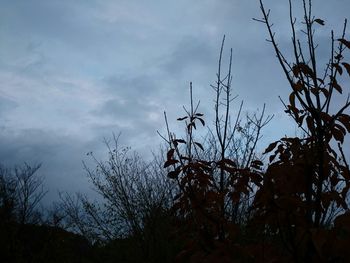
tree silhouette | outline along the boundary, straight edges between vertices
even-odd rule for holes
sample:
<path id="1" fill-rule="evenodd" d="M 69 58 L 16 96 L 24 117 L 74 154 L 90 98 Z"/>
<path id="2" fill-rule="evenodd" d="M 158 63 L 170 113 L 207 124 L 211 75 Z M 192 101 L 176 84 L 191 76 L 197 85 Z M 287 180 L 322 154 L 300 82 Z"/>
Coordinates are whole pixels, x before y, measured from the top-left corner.
<path id="1" fill-rule="evenodd" d="M 194 107 L 191 93 L 191 104 L 186 116 L 177 120 L 185 122 L 187 130 L 186 139 L 177 138 L 168 131 L 168 142 L 170 147 L 164 167 L 172 167 L 167 176 L 177 181 L 180 191 L 174 206 L 192 231 L 188 245 L 178 258 L 182 260 L 186 258 L 193 262 L 210 262 L 239 260 L 243 262 L 346 262 L 350 257 L 344 244 L 350 241 L 350 215 L 346 212 L 348 208 L 348 193 L 350 185 L 350 172 L 343 148 L 345 136 L 350 132 L 350 116 L 346 113 L 350 105 L 349 95 L 342 105 L 335 104 L 335 95 L 343 93 L 340 77 L 350 74 L 350 66 L 344 58 L 350 47 L 350 42 L 345 39 L 346 19 L 341 36 L 337 39 L 331 34 L 331 55 L 323 70 L 320 70 L 315 37 L 315 30 L 324 25 L 325 21 L 312 15 L 312 4 L 310 0 L 302 0 L 304 16 L 302 33 L 305 37 L 306 46 L 297 36 L 296 25 L 292 5 L 289 0 L 289 16 L 292 35 L 293 61 L 289 62 L 277 43 L 270 19 L 270 10 L 266 10 L 261 0 L 260 7 L 264 18 L 256 20 L 265 24 L 276 55 L 291 89 L 288 103 L 281 99 L 286 111 L 304 133 L 304 137 L 286 137 L 270 144 L 263 153 L 269 156 L 269 162 L 264 170 L 262 160 L 251 158 L 247 166 L 240 166 L 235 158 L 226 158 L 227 143 L 231 138 L 227 134 L 231 79 L 231 56 L 228 74 L 221 79 L 221 51 L 219 62 L 219 71 L 216 91 L 217 97 L 215 106 L 216 114 L 215 128 L 218 140 L 217 149 L 220 154 L 219 160 L 201 159 L 197 153 L 205 150 L 206 145 L 201 144 L 195 140 L 194 131 L 200 122 L 204 126 L 203 114 L 197 112 L 198 105 Z M 246 221 L 236 221 L 226 213 L 226 207 L 239 207 L 246 198 L 253 198 L 253 203 L 246 212 Z M 223 91 L 226 96 L 226 115 L 218 116 L 219 98 Z M 263 115 L 251 123 L 260 130 L 270 119 L 263 120 Z"/>
<path id="2" fill-rule="evenodd" d="M 181 224 L 185 224 L 188 238 L 186 247 L 179 256 L 178 260 L 182 261 L 189 257 L 195 262 L 204 260 L 210 254 L 213 261 L 217 261 L 215 252 L 230 254 L 230 250 L 226 248 L 227 243 L 237 239 L 240 226 L 245 225 L 250 218 L 251 205 L 254 195 L 254 185 L 262 182 L 262 175 L 258 172 L 262 162 L 258 158 L 256 148 L 258 141 L 261 137 L 261 130 L 274 116 L 265 116 L 265 105 L 260 115 L 255 114 L 248 116 L 245 124 L 241 117 L 242 102 L 239 107 L 234 123 L 231 122 L 232 82 L 231 70 L 232 60 L 232 51 L 231 49 L 227 75 L 222 72 L 222 59 L 225 36 L 220 51 L 216 83 L 212 86 L 215 95 L 214 104 L 215 114 L 214 127 L 209 129 L 209 140 L 200 143 L 194 134 L 198 126 L 205 126 L 203 114 L 198 112 L 199 103 L 194 105 L 192 94 L 192 83 L 190 83 L 190 105 L 189 109 L 184 108 L 187 115 L 177 119 L 185 124 L 186 132 L 184 138 L 178 137 L 170 131 L 168 121 L 165 115 L 168 137 L 162 136 L 170 148 L 166 155 L 166 161 L 163 167 L 169 169 L 168 178 L 176 180 L 179 192 L 175 199 L 174 210 L 177 214 Z"/>
<path id="3" fill-rule="evenodd" d="M 296 262 L 316 262 L 327 260 L 334 256 L 325 254 L 322 248 L 326 244 L 330 234 L 325 230 L 332 225 L 337 214 L 348 209 L 347 196 L 350 184 L 349 167 L 342 148 L 346 134 L 350 131 L 350 116 L 345 112 L 350 105 L 349 96 L 342 105 L 335 105 L 334 100 L 335 93 L 342 94 L 343 90 L 338 77 L 345 71 L 350 75 L 350 66 L 344 59 L 344 54 L 350 47 L 350 42 L 345 39 L 345 34 L 347 21 L 345 20 L 341 37 L 336 41 L 332 30 L 331 35 L 331 55 L 323 70 L 320 70 L 315 37 L 315 29 L 324 25 L 325 21 L 312 15 L 312 1 L 303 0 L 304 18 L 303 22 L 306 47 L 303 47 L 302 42 L 297 36 L 291 1 L 289 1 L 290 21 L 294 57 L 292 62 L 288 61 L 278 46 L 269 17 L 270 13 L 260 0 L 260 5 L 263 17 L 260 21 L 266 25 L 273 48 L 291 89 L 288 103 L 282 101 L 287 113 L 292 117 L 305 134 L 305 138 L 283 138 L 279 141 L 273 143 L 266 149 L 265 153 L 271 153 L 269 166 L 265 173 L 263 186 L 258 190 L 254 203 L 257 217 L 264 221 L 264 225 L 269 227 L 272 232 L 279 235 L 285 246 Z"/>

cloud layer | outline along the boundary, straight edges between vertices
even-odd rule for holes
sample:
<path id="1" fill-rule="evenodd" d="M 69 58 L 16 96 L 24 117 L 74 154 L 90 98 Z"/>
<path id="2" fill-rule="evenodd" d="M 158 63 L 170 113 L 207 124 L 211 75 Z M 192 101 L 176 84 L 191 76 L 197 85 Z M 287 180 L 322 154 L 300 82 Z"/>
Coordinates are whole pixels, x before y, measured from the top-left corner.
<path id="1" fill-rule="evenodd" d="M 182 115 L 182 105 L 187 103 L 189 81 L 194 83 L 194 94 L 201 102 L 201 111 L 209 116 L 213 106 L 212 98 L 213 92 L 209 85 L 214 82 L 221 39 L 226 34 L 226 56 L 230 47 L 233 48 L 233 71 L 234 93 L 239 95 L 236 105 L 243 99 L 247 110 L 254 111 L 266 102 L 268 113 L 275 113 L 276 117 L 266 130 L 266 142 L 275 139 L 289 132 L 293 133 L 295 128 L 284 114 L 278 96 L 286 97 L 288 89 L 271 47 L 265 40 L 267 34 L 263 25 L 253 21 L 252 17 L 261 17 L 257 1 L 222 0 L 168 1 L 155 0 L 146 2 L 121 0 L 115 1 L 30 1 L 4 0 L 0 12 L 0 162 L 11 165 L 26 162 L 43 163 L 41 173 L 47 177 L 46 182 L 51 191 L 88 188 L 81 162 L 89 151 L 94 151 L 103 159 L 105 150 L 102 141 L 104 137 L 111 137 L 112 133 L 122 133 L 121 141 L 146 155 L 161 142 L 155 131 L 164 130 L 163 111 L 167 111 L 171 122 Z M 315 13 L 326 20 L 326 27 L 317 32 L 320 42 L 319 54 L 321 59 L 326 59 L 328 55 L 327 41 L 331 27 L 340 30 L 343 19 L 347 16 L 350 4 L 344 0 L 328 2 L 314 0 Z M 290 43 L 287 1 L 266 0 L 266 5 L 270 8 L 280 46 L 288 51 Z"/>

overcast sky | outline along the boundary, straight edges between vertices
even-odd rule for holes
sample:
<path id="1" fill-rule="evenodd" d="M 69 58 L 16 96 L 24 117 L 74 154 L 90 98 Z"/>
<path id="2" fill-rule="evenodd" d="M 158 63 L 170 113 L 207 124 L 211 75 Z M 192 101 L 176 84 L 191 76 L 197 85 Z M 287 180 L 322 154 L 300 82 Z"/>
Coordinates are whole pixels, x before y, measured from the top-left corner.
<path id="1" fill-rule="evenodd" d="M 183 115 L 182 105 L 187 103 L 189 81 L 193 82 L 195 97 L 201 100 L 201 110 L 209 119 L 213 106 L 213 92 L 210 86 L 215 80 L 218 55 L 222 36 L 226 35 L 226 56 L 233 47 L 233 79 L 234 93 L 240 95 L 234 103 L 236 107 L 242 99 L 246 111 L 254 111 L 266 102 L 268 114 L 275 113 L 275 118 L 265 130 L 263 143 L 271 142 L 286 134 L 294 134 L 295 128 L 283 111 L 278 95 L 286 98 L 289 90 L 270 45 L 265 40 L 267 36 L 266 28 L 251 19 L 261 17 L 258 0 L 152 0 L 148 1 L 136 0 L 71 1 L 65 0 L 0 0 L 0 162 L 6 165 L 43 163 L 39 174 L 45 175 L 45 186 L 50 192 L 49 197 L 54 198 L 58 190 L 84 191 L 90 187 L 81 163 L 89 160 L 85 153 L 92 151 L 102 158 L 106 150 L 102 138 L 111 138 L 112 133 L 121 133 L 121 143 L 146 155 L 161 143 L 157 130 L 164 131 L 163 110 L 168 112 L 170 124 L 175 126 L 176 118 Z M 344 0 L 314 1 L 314 14 L 327 22 L 317 33 L 320 45 L 319 56 L 326 59 L 329 45 L 328 39 L 331 27 L 340 32 L 344 18 L 349 15 L 350 1 Z M 271 9 L 271 17 L 281 48 L 289 49 L 290 33 L 288 25 L 288 0 L 265 0 L 266 7 Z M 295 1 L 296 14 L 300 14 L 300 1 Z"/>

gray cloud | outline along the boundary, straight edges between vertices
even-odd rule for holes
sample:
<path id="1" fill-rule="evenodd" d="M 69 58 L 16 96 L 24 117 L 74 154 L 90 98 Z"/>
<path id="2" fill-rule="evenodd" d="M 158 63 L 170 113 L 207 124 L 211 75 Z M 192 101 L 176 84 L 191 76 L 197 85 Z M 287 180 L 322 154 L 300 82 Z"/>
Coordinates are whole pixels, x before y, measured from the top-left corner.
<path id="1" fill-rule="evenodd" d="M 241 99 L 245 100 L 245 110 L 254 111 L 266 103 L 268 113 L 276 113 L 276 118 L 266 130 L 266 141 L 273 140 L 287 133 L 293 133 L 295 129 L 284 112 L 278 97 L 287 98 L 289 90 L 270 44 L 265 41 L 267 34 L 265 26 L 253 21 L 252 17 L 261 17 L 257 1 L 224 0 L 168 1 L 159 0 L 140 2 L 123 0 L 113 1 L 30 1 L 4 0 L 0 12 L 0 33 L 2 37 L 0 45 L 0 162 L 12 165 L 24 162 L 42 162 L 43 166 L 40 172 L 45 175 L 47 184 L 55 195 L 55 189 L 89 189 L 81 163 L 86 157 L 86 152 L 93 151 L 102 158 L 106 157 L 103 137 L 110 138 L 113 133 L 122 133 L 121 141 L 146 155 L 161 142 L 155 131 L 164 129 L 163 110 L 167 111 L 171 127 L 180 131 L 175 120 L 182 115 L 182 105 L 187 105 L 189 81 L 193 81 L 195 99 L 201 99 L 201 111 L 205 114 L 209 125 L 213 104 L 213 92 L 209 85 L 215 81 L 218 55 L 222 37 L 226 34 L 224 69 L 227 62 L 229 48 L 233 47 L 233 90 L 240 97 L 235 101 L 236 107 Z M 315 15 L 326 20 L 326 26 L 317 30 L 317 35 L 320 45 L 318 49 L 321 60 L 326 61 L 329 55 L 328 36 L 331 28 L 340 29 L 344 17 L 348 16 L 350 3 L 344 0 L 328 1 L 314 0 Z M 290 54 L 290 36 L 287 1 L 265 0 L 266 7 L 271 9 L 271 17 L 280 47 Z M 300 5 L 295 1 L 295 15 L 300 17 Z"/>
<path id="2" fill-rule="evenodd" d="M 6 118 L 6 114 L 9 110 L 10 111 L 18 106 L 18 104 L 14 101 L 0 96 L 0 116 L 4 118 Z"/>
<path id="3" fill-rule="evenodd" d="M 202 39 L 198 39 L 192 36 L 186 36 L 178 43 L 173 51 L 169 55 L 165 60 L 164 64 L 159 66 L 173 76 L 177 76 L 186 74 L 188 72 L 193 72 L 195 69 L 199 71 L 203 71 L 207 69 L 207 65 L 209 65 L 217 59 L 217 55 L 216 48 L 218 47 L 213 47 L 209 42 Z"/>
<path id="4" fill-rule="evenodd" d="M 21 165 L 25 162 L 31 165 L 42 164 L 41 168 L 38 172 L 39 175 L 44 177 L 44 187 L 50 191 L 45 199 L 47 203 L 53 200 L 57 199 L 57 195 L 58 191 L 67 191 L 72 192 L 79 191 L 86 192 L 89 188 L 85 173 L 83 170 L 82 160 L 87 159 L 85 154 L 93 149 L 101 156 L 99 150 L 103 144 L 97 140 L 93 142 L 87 141 L 71 136 L 64 136 L 41 130 L 32 129 L 24 130 L 20 132 L 16 131 L 6 130 L 2 131 L 0 135 L 0 156 L 1 164 L 11 167 Z"/>

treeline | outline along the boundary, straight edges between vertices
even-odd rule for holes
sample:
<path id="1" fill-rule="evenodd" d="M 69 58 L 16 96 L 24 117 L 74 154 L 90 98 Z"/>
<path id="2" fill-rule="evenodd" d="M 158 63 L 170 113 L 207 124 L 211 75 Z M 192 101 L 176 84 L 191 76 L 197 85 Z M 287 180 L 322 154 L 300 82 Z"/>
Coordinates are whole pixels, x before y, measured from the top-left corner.
<path id="1" fill-rule="evenodd" d="M 350 41 L 345 39 L 346 19 L 340 36 L 336 38 L 332 30 L 330 38 L 330 57 L 322 69 L 317 53 L 316 30 L 321 30 L 326 21 L 313 17 L 311 1 L 302 0 L 302 8 L 304 12 L 302 38 L 300 39 L 290 0 L 290 24 L 292 35 L 292 60 L 279 48 L 270 19 L 270 13 L 260 0 L 262 18 L 256 20 L 266 25 L 269 39 L 290 87 L 290 96 L 285 100 L 280 98 L 285 112 L 293 119 L 302 133 L 302 137 L 285 137 L 270 143 L 262 154 L 258 154 L 257 147 L 264 128 L 274 117 L 265 115 L 265 104 L 260 112 L 242 116 L 243 103 L 232 115 L 232 49 L 229 55 L 229 63 L 224 73 L 222 61 L 225 37 L 220 50 L 216 82 L 212 86 L 214 93 L 214 125 L 207 128 L 205 119 L 192 95 L 192 83 L 190 87 L 189 105 L 178 121 L 184 124 L 184 135 L 176 135 L 171 130 L 171 123 L 164 112 L 166 133 L 160 135 L 164 140 L 165 144 L 149 163 L 122 145 L 118 136 L 107 142 L 108 159 L 102 162 L 89 153 L 96 165 L 94 169 L 85 167 L 88 176 L 103 202 L 94 202 L 84 195 L 61 194 L 61 201 L 55 204 L 45 216 L 41 216 L 36 207 L 45 192 L 40 179 L 34 176 L 37 167 L 26 166 L 12 170 L 0 169 L 0 217 L 2 257 L 8 262 L 349 262 L 350 220 L 348 192 L 350 187 L 350 171 L 343 145 L 350 131 L 349 96 L 340 105 L 339 100 L 343 93 L 348 93 L 345 87 L 350 75 L 350 65 L 346 59 L 350 46 Z M 204 138 L 197 134 L 197 130 L 208 128 Z"/>

